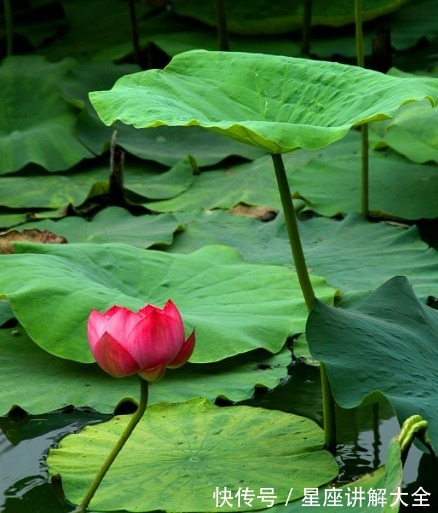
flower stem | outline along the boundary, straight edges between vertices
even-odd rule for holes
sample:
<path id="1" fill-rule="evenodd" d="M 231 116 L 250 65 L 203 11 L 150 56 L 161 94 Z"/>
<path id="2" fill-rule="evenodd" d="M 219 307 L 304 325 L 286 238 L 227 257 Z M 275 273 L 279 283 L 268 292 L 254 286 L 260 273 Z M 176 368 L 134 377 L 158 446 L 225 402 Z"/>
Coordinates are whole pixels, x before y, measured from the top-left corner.
<path id="1" fill-rule="evenodd" d="M 314 291 L 310 279 L 307 267 L 300 237 L 297 218 L 295 211 L 284 165 L 281 154 L 271 154 L 274 166 L 286 223 L 290 245 L 296 270 L 308 311 L 312 310 L 315 297 Z M 321 361 L 320 368 L 323 405 L 323 417 L 324 423 L 325 445 L 328 450 L 334 452 L 336 447 L 335 403 L 331 391 L 330 385 L 324 364 Z"/>
<path id="2" fill-rule="evenodd" d="M 148 400 L 148 382 L 140 377 L 141 394 L 137 411 L 133 414 L 131 419 L 113 449 L 104 462 L 98 473 L 96 475 L 86 494 L 75 512 L 79 513 L 85 511 L 107 472 L 126 442 L 141 419 L 146 409 Z"/>

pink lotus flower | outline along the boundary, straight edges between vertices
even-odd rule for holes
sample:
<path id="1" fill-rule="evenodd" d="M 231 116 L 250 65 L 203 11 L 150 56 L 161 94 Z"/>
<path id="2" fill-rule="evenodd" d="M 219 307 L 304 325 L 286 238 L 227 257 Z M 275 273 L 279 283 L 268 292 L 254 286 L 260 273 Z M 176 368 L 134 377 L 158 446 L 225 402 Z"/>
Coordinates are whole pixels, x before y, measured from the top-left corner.
<path id="1" fill-rule="evenodd" d="M 98 365 L 109 374 L 115 377 L 122 377 L 137 373 L 148 381 L 156 381 L 163 376 L 167 367 L 174 368 L 182 366 L 189 358 L 193 352 L 195 341 L 194 331 L 185 341 L 184 325 L 180 314 L 173 302 L 169 300 L 163 309 L 151 305 L 147 305 L 136 313 L 124 307 L 114 306 L 102 314 L 93 309 L 88 320 L 87 332 L 90 349 Z"/>

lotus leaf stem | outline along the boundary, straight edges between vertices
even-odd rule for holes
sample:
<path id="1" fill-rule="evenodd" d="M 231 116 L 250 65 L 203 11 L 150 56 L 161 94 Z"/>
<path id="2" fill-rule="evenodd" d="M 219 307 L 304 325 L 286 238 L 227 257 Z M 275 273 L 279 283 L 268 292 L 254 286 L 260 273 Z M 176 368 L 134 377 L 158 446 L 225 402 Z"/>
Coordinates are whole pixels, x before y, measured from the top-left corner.
<path id="1" fill-rule="evenodd" d="M 277 182 L 284 213 L 289 240 L 295 266 L 299 281 L 308 310 L 312 309 L 315 297 L 314 291 L 310 279 L 306 263 L 299 232 L 298 223 L 287 178 L 283 160 L 281 154 L 271 154 L 276 175 Z"/>
<path id="2" fill-rule="evenodd" d="M 311 39 L 310 37 L 311 33 L 312 11 L 312 0 L 303 0 L 303 9 L 302 30 L 301 53 L 302 57 L 310 57 L 310 45 Z"/>
<path id="3" fill-rule="evenodd" d="M 297 217 L 295 211 L 286 173 L 283 160 L 281 154 L 271 154 L 273 162 L 285 219 L 289 240 L 295 267 L 308 311 L 310 312 L 313 307 L 315 296 L 305 259 L 304 253 L 299 232 Z M 326 448 L 331 451 L 335 451 L 336 441 L 335 403 L 331 391 L 330 385 L 324 364 L 322 362 L 320 366 L 322 393 L 325 442 Z"/>
<path id="4" fill-rule="evenodd" d="M 13 53 L 13 22 L 11 2 L 10 0 L 3 0 L 4 12 L 5 21 L 6 43 L 6 52 L 7 56 L 11 56 Z"/>
<path id="5" fill-rule="evenodd" d="M 361 208 L 362 214 L 366 219 L 369 215 L 369 163 L 368 140 L 368 125 L 364 123 L 361 127 L 361 143 L 362 147 L 361 160 Z M 364 51 L 363 32 L 362 7 L 362 0 L 355 0 L 356 49 L 357 65 L 363 68 L 365 67 Z"/>
<path id="6" fill-rule="evenodd" d="M 219 49 L 221 51 L 228 51 L 230 50 L 228 30 L 226 13 L 225 0 L 215 0 L 216 10 L 217 32 L 218 33 Z"/>
<path id="7" fill-rule="evenodd" d="M 80 513 L 85 511 L 106 474 L 109 469 L 137 425 L 143 416 L 147 406 L 148 398 L 148 382 L 140 377 L 141 394 L 138 408 L 125 428 L 116 444 L 104 462 L 77 509 L 76 508 L 75 513 Z"/>

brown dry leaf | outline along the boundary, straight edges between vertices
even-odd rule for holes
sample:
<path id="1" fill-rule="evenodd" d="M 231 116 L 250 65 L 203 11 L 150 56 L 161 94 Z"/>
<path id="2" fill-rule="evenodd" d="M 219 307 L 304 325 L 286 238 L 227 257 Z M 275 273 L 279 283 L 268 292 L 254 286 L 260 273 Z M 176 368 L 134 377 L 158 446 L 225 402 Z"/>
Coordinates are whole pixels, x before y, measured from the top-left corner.
<path id="1" fill-rule="evenodd" d="M 228 211 L 235 216 L 241 216 L 245 217 L 258 219 L 262 221 L 270 221 L 274 219 L 278 214 L 278 210 L 268 207 L 254 206 L 250 206 L 242 204 L 239 204 Z"/>
<path id="2" fill-rule="evenodd" d="M 15 229 L 0 233 L 0 254 L 7 254 L 5 253 L 13 254 L 13 242 L 51 243 L 59 244 L 63 243 L 67 243 L 67 239 L 61 236 L 59 236 L 47 230 L 42 231 L 37 229 L 25 229 L 21 232 Z"/>

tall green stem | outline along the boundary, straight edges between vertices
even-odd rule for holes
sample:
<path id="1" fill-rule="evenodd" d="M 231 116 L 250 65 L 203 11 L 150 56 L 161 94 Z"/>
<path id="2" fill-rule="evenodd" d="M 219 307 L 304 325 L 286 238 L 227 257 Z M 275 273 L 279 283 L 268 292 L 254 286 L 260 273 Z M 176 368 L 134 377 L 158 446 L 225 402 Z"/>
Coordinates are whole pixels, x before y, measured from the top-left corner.
<path id="1" fill-rule="evenodd" d="M 11 56 L 13 53 L 13 22 L 11 2 L 10 0 L 3 0 L 4 9 L 5 23 L 6 40 L 7 46 L 6 52 L 7 56 Z"/>
<path id="2" fill-rule="evenodd" d="M 147 407 L 148 395 L 148 382 L 140 377 L 141 394 L 137 411 L 133 415 L 131 419 L 114 447 L 103 464 L 78 507 L 75 511 L 77 513 L 83 512 L 89 504 L 107 472 L 133 431 L 141 419 Z"/>
<path id="3" fill-rule="evenodd" d="M 303 0 L 303 13 L 302 30 L 301 53 L 302 57 L 309 57 L 310 53 L 310 36 L 311 32 L 312 10 L 312 0 Z"/>
<path id="4" fill-rule="evenodd" d="M 362 214 L 366 219 L 369 215 L 369 165 L 368 142 L 368 125 L 364 124 L 361 128 L 362 154 L 361 161 L 361 189 L 362 193 L 361 202 L 361 208 Z M 356 45 L 357 65 L 361 67 L 365 67 L 364 54 L 363 29 L 362 12 L 362 0 L 355 0 L 355 14 L 356 36 Z"/>
<path id="5" fill-rule="evenodd" d="M 142 58 L 140 45 L 139 41 L 138 26 L 137 15 L 135 3 L 135 0 L 128 0 L 129 10 L 130 14 L 131 28 L 131 34 L 135 61 L 143 70 L 144 68 Z"/>
<path id="6" fill-rule="evenodd" d="M 309 311 L 312 309 L 315 298 L 314 291 L 310 279 L 306 263 L 299 232 L 298 223 L 283 161 L 281 154 L 271 154 L 274 166 L 276 177 L 285 218 L 289 241 L 296 270 L 306 304 Z M 325 446 L 330 450 L 334 452 L 336 445 L 335 405 L 325 367 L 322 362 L 320 368 L 322 392 L 325 441 Z"/>
<path id="7" fill-rule="evenodd" d="M 284 213 L 289 240 L 293 258 L 297 274 L 306 304 L 309 311 L 312 309 L 315 297 L 314 291 L 310 279 L 300 238 L 297 219 L 289 186 L 283 161 L 281 154 L 271 154 L 272 158 Z"/>

